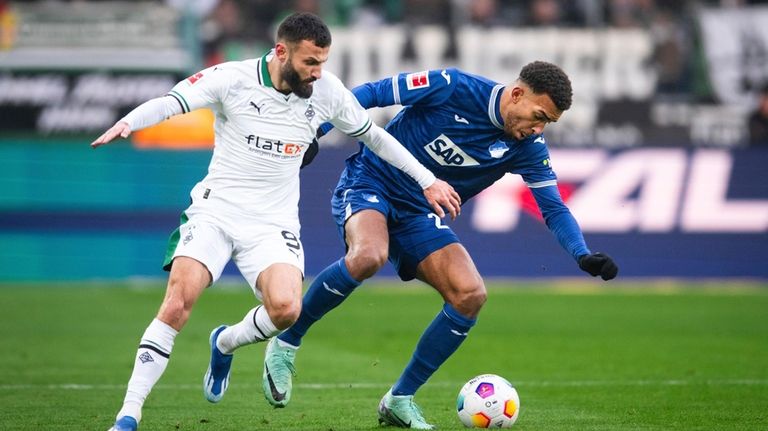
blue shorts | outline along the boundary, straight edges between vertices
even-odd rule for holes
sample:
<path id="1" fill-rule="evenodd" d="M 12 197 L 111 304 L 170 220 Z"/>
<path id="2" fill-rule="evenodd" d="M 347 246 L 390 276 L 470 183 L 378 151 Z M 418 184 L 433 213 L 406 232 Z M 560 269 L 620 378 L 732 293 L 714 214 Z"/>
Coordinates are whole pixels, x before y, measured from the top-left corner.
<path id="1" fill-rule="evenodd" d="M 344 170 L 332 198 L 332 212 L 341 238 L 345 240 L 345 222 L 354 214 L 362 210 L 371 209 L 378 211 L 386 217 L 389 234 L 389 260 L 394 266 L 402 280 L 407 281 L 415 278 L 418 264 L 430 254 L 452 243 L 459 242 L 458 237 L 435 213 L 424 211 L 414 211 L 413 206 L 406 206 L 401 203 L 398 196 L 392 196 L 385 186 L 373 179 L 364 175 L 358 175 L 353 178 L 349 171 Z"/>

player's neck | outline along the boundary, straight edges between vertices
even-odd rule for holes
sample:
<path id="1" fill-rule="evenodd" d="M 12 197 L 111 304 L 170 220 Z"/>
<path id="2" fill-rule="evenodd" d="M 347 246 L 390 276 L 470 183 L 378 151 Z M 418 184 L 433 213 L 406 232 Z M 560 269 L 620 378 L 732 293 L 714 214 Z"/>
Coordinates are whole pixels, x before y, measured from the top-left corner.
<path id="1" fill-rule="evenodd" d="M 501 116 L 502 122 L 502 127 L 506 121 L 507 115 L 509 110 L 511 106 L 512 90 L 513 85 L 506 85 L 501 95 L 499 102 L 499 112 Z"/>
<path id="2" fill-rule="evenodd" d="M 291 93 L 292 91 L 290 87 L 283 80 L 280 73 L 280 62 L 275 54 L 267 65 L 271 81 L 273 85 L 274 89 L 282 94 L 287 95 Z"/>

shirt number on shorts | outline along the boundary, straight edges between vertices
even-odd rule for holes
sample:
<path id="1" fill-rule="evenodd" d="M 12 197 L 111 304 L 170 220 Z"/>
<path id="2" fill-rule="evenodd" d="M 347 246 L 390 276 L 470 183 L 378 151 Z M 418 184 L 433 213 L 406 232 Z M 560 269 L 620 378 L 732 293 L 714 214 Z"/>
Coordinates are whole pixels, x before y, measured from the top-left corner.
<path id="1" fill-rule="evenodd" d="M 427 215 L 430 218 L 434 218 L 434 221 L 436 228 L 441 229 L 448 229 L 449 227 L 450 226 L 444 225 L 443 225 L 441 220 L 439 216 L 435 213 L 431 213 Z"/>
<path id="2" fill-rule="evenodd" d="M 285 244 L 291 249 L 300 250 L 301 246 L 300 242 L 296 236 L 296 235 L 289 231 L 282 231 L 281 233 L 286 242 Z"/>

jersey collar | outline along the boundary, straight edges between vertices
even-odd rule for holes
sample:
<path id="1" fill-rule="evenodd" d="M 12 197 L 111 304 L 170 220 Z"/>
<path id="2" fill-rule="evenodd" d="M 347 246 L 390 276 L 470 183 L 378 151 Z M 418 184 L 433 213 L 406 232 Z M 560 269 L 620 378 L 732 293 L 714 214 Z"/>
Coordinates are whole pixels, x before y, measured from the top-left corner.
<path id="1" fill-rule="evenodd" d="M 258 79 L 260 84 L 266 87 L 274 87 L 270 77 L 268 69 L 268 63 L 272 58 L 274 54 L 274 50 L 269 50 L 260 60 L 260 66 L 257 71 Z"/>
<path id="2" fill-rule="evenodd" d="M 504 85 L 498 84 L 492 90 L 489 100 L 488 111 L 488 115 L 490 120 L 493 125 L 502 130 L 504 130 L 503 122 L 503 118 L 500 111 L 500 104 L 501 96 L 505 87 Z"/>

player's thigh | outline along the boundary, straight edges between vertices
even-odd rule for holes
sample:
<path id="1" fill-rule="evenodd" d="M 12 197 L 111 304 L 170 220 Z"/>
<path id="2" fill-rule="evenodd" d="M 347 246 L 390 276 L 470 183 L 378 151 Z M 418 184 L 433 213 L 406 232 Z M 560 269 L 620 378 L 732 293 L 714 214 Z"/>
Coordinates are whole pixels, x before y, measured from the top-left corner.
<path id="1" fill-rule="evenodd" d="M 388 235 L 388 229 L 386 216 L 379 211 L 374 209 L 364 209 L 352 215 L 347 221 L 345 227 L 345 240 L 350 254 L 356 254 L 365 250 L 383 253 L 385 260 L 389 242 Z"/>
<path id="2" fill-rule="evenodd" d="M 401 279 L 407 281 L 417 277 L 417 269 L 421 262 L 433 253 L 451 244 L 459 241 L 457 236 L 444 221 L 432 213 L 412 213 L 405 211 L 395 215 L 396 222 L 389 224 L 389 236 L 390 240 L 389 259 L 395 267 Z"/>
<path id="3" fill-rule="evenodd" d="M 473 317 L 485 301 L 486 295 L 484 283 L 474 263 L 466 249 L 460 243 L 456 242 L 447 245 L 433 252 L 420 262 L 417 268 L 417 278 L 434 287 L 442 295 L 446 302 L 450 303 L 463 314 Z"/>
<path id="4" fill-rule="evenodd" d="M 186 280 L 188 271 L 173 271 L 176 266 L 179 257 L 187 257 L 200 263 L 207 271 L 210 279 L 208 284 L 216 282 L 220 277 L 233 252 L 233 243 L 223 229 L 212 220 L 202 216 L 195 215 L 190 218 L 174 232 L 169 240 L 165 269 L 171 271 L 170 280 Z"/>
<path id="5" fill-rule="evenodd" d="M 276 267 L 275 276 L 285 277 L 292 284 L 285 288 L 294 293 L 297 284 L 300 297 L 301 283 L 304 271 L 304 250 L 298 234 L 298 229 L 267 225 L 258 227 L 253 227 L 239 234 L 240 239 L 235 240 L 235 249 L 232 259 L 258 298 L 264 301 L 264 289 L 272 290 L 281 288 L 276 280 L 282 279 L 268 274 L 262 279 L 263 273 L 269 268 L 277 264 L 283 264 Z"/>
<path id="6" fill-rule="evenodd" d="M 189 317 L 193 307 L 204 290 L 211 282 L 211 276 L 207 268 L 200 262 L 192 258 L 184 256 L 179 256 L 174 259 L 170 273 L 164 299 L 157 314 L 158 319 L 179 331 L 183 328 Z"/>

